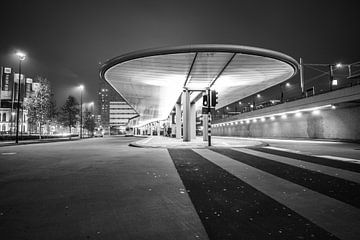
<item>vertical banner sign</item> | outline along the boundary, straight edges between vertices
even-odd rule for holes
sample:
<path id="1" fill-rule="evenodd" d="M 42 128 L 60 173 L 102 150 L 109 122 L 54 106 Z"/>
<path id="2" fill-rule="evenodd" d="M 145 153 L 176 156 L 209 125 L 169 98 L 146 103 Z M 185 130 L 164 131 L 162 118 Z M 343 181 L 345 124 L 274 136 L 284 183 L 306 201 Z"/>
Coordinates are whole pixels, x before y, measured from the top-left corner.
<path id="1" fill-rule="evenodd" d="M 34 92 L 38 90 L 40 87 L 40 83 L 33 82 L 32 85 L 32 89 Z"/>
<path id="2" fill-rule="evenodd" d="M 11 72 L 11 68 L 5 67 L 3 69 L 3 73 L 1 81 L 2 81 L 2 89 L 0 90 L 5 91 L 9 91 L 10 89 L 10 84 Z"/>
<path id="3" fill-rule="evenodd" d="M 31 87 L 32 89 L 32 84 L 33 80 L 30 78 L 26 78 L 26 92 L 25 90 L 26 94 L 25 95 L 27 98 L 30 97 L 31 91 L 32 91 Z"/>
<path id="4" fill-rule="evenodd" d="M 19 75 L 18 73 L 14 73 L 14 87 L 13 87 L 15 95 L 14 93 L 14 98 L 17 102 L 18 97 L 19 83 Z M 21 79 L 20 83 L 23 83 L 24 77 L 23 73 L 22 75 L 21 73 Z M 24 86 L 20 85 L 21 91 L 21 93 L 24 93 Z M 23 95 L 19 97 L 21 101 Z"/>

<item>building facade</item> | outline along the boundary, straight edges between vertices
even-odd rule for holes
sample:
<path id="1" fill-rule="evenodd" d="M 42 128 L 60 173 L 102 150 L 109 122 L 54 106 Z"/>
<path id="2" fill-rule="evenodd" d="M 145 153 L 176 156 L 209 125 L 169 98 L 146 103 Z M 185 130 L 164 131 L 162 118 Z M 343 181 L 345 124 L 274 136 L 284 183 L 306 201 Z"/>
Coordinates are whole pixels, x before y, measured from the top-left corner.
<path id="1" fill-rule="evenodd" d="M 0 96 L 0 134 L 13 134 L 16 129 L 17 110 L 19 107 L 19 131 L 22 133 L 28 133 L 28 124 L 27 111 L 23 109 L 23 105 L 24 99 L 32 95 L 39 86 L 39 83 L 34 82 L 32 78 L 25 77 L 22 73 L 19 81 L 19 74 L 14 72 L 12 68 L 8 67 L 1 67 Z M 20 98 L 18 102 L 18 95 L 19 83 L 20 81 Z"/>

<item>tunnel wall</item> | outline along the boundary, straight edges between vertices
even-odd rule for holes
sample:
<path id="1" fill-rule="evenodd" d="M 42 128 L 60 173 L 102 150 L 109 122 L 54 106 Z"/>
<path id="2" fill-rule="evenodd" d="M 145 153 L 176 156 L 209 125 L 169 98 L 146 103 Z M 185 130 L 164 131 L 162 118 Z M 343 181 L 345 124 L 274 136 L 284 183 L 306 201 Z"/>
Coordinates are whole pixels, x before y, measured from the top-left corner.
<path id="1" fill-rule="evenodd" d="M 224 126 L 214 127 L 212 129 L 212 135 L 225 136 L 255 137 L 268 138 L 291 138 L 328 139 L 347 140 L 360 141 L 360 106 L 349 106 L 335 109 L 322 110 L 317 114 L 310 112 L 303 113 L 301 116 L 290 115 L 289 114 L 285 120 L 278 116 L 275 120 L 271 120 L 268 118 L 263 122 L 260 121 L 240 124 L 228 124 Z"/>

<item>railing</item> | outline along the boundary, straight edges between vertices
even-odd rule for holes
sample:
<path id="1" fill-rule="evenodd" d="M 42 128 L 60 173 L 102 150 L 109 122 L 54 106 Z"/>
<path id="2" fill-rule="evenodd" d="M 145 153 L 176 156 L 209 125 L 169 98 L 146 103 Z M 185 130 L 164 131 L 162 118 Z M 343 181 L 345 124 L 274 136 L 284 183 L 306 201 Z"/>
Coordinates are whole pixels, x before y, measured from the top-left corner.
<path id="1" fill-rule="evenodd" d="M 319 69 L 319 67 L 315 68 L 309 65 L 309 70 L 305 72 L 308 76 L 304 82 L 304 91 L 302 91 L 299 77 L 296 77 L 286 82 L 282 83 L 238 101 L 216 110 L 213 116 L 214 121 L 219 122 L 223 120 L 237 119 L 241 114 L 258 110 L 287 102 L 295 101 L 304 98 L 327 93 L 329 92 L 360 85 L 360 63 L 355 63 L 352 67 L 351 71 L 347 68 L 338 69 L 335 71 L 328 65 L 324 65 L 329 71 Z"/>

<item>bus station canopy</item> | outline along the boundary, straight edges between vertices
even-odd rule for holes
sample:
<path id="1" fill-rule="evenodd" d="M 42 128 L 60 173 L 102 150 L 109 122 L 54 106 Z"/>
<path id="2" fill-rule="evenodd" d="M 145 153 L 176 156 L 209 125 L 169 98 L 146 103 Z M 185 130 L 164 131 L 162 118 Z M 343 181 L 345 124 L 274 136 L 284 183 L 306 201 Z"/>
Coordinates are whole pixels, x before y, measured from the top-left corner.
<path id="1" fill-rule="evenodd" d="M 292 58 L 282 53 L 260 48 L 234 45 L 191 45 L 147 50 L 129 53 L 109 60 L 103 64 L 100 70 L 100 77 L 109 83 L 139 115 L 136 125 L 142 125 L 167 118 L 184 89 L 195 90 L 191 95 L 193 99 L 199 94 L 198 90 L 213 89 L 218 92 L 218 108 L 222 107 L 260 91 L 287 80 L 296 74 L 299 64 Z"/>

